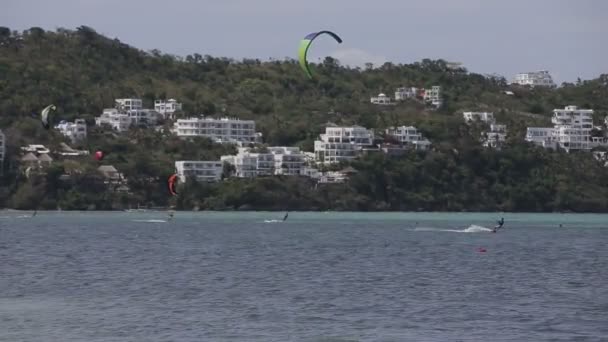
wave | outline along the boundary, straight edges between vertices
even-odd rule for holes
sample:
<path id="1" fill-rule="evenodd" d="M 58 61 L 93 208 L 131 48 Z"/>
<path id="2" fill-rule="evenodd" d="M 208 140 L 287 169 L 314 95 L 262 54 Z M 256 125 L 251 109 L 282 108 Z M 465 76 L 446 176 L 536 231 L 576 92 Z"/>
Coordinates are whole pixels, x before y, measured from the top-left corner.
<path id="1" fill-rule="evenodd" d="M 477 225 L 470 225 L 470 226 L 464 229 L 446 229 L 438 228 L 424 227 L 420 227 L 413 229 L 416 231 L 431 231 L 444 232 L 467 233 L 483 233 L 492 232 L 492 229 L 485 227 Z"/>
<path id="2" fill-rule="evenodd" d="M 264 220 L 264 223 L 277 223 L 282 222 L 282 220 L 278 220 L 272 219 L 274 220 Z"/>

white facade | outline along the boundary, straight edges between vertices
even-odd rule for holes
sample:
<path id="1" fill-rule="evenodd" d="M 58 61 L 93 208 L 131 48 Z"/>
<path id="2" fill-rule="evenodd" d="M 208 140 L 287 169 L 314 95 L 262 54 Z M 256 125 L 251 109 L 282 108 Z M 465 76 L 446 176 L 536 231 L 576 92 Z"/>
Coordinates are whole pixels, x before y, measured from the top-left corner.
<path id="1" fill-rule="evenodd" d="M 269 147 L 268 149 L 274 156 L 275 165 L 274 166 L 275 174 L 280 175 L 300 175 L 305 165 L 306 157 L 300 150 L 298 147 Z"/>
<path id="2" fill-rule="evenodd" d="M 176 111 L 182 111 L 182 104 L 178 102 L 174 99 L 170 99 L 168 100 L 155 100 L 154 105 L 154 109 L 159 113 L 166 119 L 169 118 L 173 119 Z"/>
<path id="3" fill-rule="evenodd" d="M 421 133 L 413 126 L 401 126 L 395 128 L 391 127 L 386 130 L 386 133 L 396 138 L 400 143 L 404 144 L 411 145 L 417 150 L 427 150 L 431 144 L 429 140 L 423 137 Z"/>
<path id="4" fill-rule="evenodd" d="M 230 155 L 221 157 L 222 162 L 226 162 L 232 164 L 235 168 L 235 176 L 242 178 L 251 178 L 266 175 L 271 175 L 275 173 L 275 161 L 274 154 L 270 153 L 252 153 L 249 148 L 238 148 L 238 155 Z"/>
<path id="5" fill-rule="evenodd" d="M 543 128 L 529 127 L 527 131 L 526 140 L 534 143 L 540 146 L 552 148 L 558 146 L 569 152 L 571 150 L 589 150 L 595 147 L 608 145 L 605 138 L 599 137 L 595 138 L 590 136 L 593 128 L 593 110 L 589 109 L 580 109 L 576 106 L 567 106 L 563 109 L 557 109 L 553 110 L 552 122 L 555 126 L 551 128 Z"/>
<path id="6" fill-rule="evenodd" d="M 556 142 L 567 151 L 572 150 L 589 150 L 593 147 L 591 143 L 591 131 L 593 127 L 593 110 L 587 109 L 580 109 L 575 106 L 567 106 L 563 109 L 553 109 L 552 123 L 554 124 L 554 134 Z"/>
<path id="7" fill-rule="evenodd" d="M 533 143 L 539 146 L 546 148 L 555 148 L 554 132 L 554 128 L 548 127 L 550 128 L 544 127 L 528 127 L 525 140 Z"/>
<path id="8" fill-rule="evenodd" d="M 85 119 L 77 119 L 73 122 L 62 121 L 54 127 L 57 129 L 65 136 L 69 138 L 73 142 L 81 140 L 85 140 L 87 136 L 87 127 Z"/>
<path id="9" fill-rule="evenodd" d="M 493 113 L 491 112 L 463 112 L 463 117 L 466 122 L 470 122 L 474 121 L 479 120 L 486 123 L 491 124 L 495 123 L 495 119 Z"/>
<path id="10" fill-rule="evenodd" d="M 441 107 L 442 103 L 443 103 L 441 95 L 442 95 L 440 86 L 432 86 L 432 88 L 430 89 L 425 89 L 424 96 L 424 101 L 437 108 Z"/>
<path id="11" fill-rule="evenodd" d="M 490 131 L 485 133 L 486 138 L 484 142 L 484 146 L 489 147 L 497 148 L 506 141 L 507 131 L 506 125 L 502 124 L 490 124 Z"/>
<path id="12" fill-rule="evenodd" d="M 537 86 L 554 87 L 555 85 L 549 72 L 545 70 L 534 72 L 529 72 L 516 74 L 512 83 L 517 84 L 524 85 Z"/>
<path id="13" fill-rule="evenodd" d="M 394 103 L 390 100 L 392 99 L 386 95 L 382 93 L 381 92 L 378 96 L 370 98 L 370 102 L 373 104 L 382 105 L 391 105 Z"/>
<path id="14" fill-rule="evenodd" d="M 353 126 L 351 127 L 326 127 L 326 133 L 320 135 L 320 140 L 314 141 L 315 158 L 317 162 L 328 164 L 352 160 L 356 157 L 363 146 L 368 146 L 373 144 L 374 135 L 372 131 L 359 126 Z"/>
<path id="15" fill-rule="evenodd" d="M 148 109 L 132 109 L 126 111 L 126 116 L 127 114 L 131 121 L 131 125 L 138 126 L 148 126 L 155 125 L 157 122 L 160 114 L 157 111 Z"/>
<path id="16" fill-rule="evenodd" d="M 395 100 L 398 101 L 403 101 L 407 99 L 416 98 L 418 94 L 418 88 L 414 87 L 400 87 L 402 88 L 397 88 L 395 92 Z"/>
<path id="17" fill-rule="evenodd" d="M 189 177 L 195 177 L 197 181 L 213 182 L 221 180 L 223 168 L 223 163 L 220 161 L 176 161 L 175 164 L 176 172 L 179 178 L 180 182 L 185 183 Z"/>
<path id="18" fill-rule="evenodd" d="M 255 131 L 255 121 L 251 120 L 242 120 L 230 118 L 212 119 L 214 118 L 191 118 L 187 119 L 178 119 L 174 125 L 174 132 L 180 137 L 207 137 L 217 142 L 226 142 L 231 143 L 235 142 L 248 143 L 256 142 L 258 136 Z"/>
<path id="19" fill-rule="evenodd" d="M 138 110 L 143 109 L 143 103 L 141 99 L 137 99 L 133 98 L 131 99 L 115 99 L 115 107 L 120 110 L 123 111 L 134 110 Z"/>
<path id="20" fill-rule="evenodd" d="M 6 145 L 6 138 L 1 129 L 0 132 L 0 168 L 5 158 L 6 148 L 5 143 Z M 2 171 L 2 169 L 0 169 L 0 174 Z"/>
<path id="21" fill-rule="evenodd" d="M 131 119 L 128 115 L 121 112 L 115 108 L 110 108 L 108 109 L 104 109 L 102 115 L 96 118 L 95 117 L 96 125 L 99 126 L 106 124 L 111 126 L 115 130 L 122 132 L 127 131 L 132 123 Z"/>

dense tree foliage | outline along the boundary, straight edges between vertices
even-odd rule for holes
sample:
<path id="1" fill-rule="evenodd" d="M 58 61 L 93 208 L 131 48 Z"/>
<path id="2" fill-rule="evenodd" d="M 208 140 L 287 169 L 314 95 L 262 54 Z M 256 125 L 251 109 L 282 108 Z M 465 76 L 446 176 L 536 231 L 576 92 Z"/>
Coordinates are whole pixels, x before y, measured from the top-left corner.
<path id="1" fill-rule="evenodd" d="M 19 33 L 0 26 L 0 127 L 7 136 L 7 157 L 0 180 L 0 206 L 20 208 L 109 209 L 133 206 L 174 206 L 179 209 L 406 210 L 608 211 L 608 175 L 605 168 L 588 154 L 545 151 L 522 142 L 526 126 L 549 126 L 551 110 L 572 104 L 596 110 L 596 125 L 608 114 L 608 76 L 549 89 L 508 86 L 504 78 L 469 73 L 464 69 L 450 70 L 442 60 L 425 60 L 411 64 L 387 64 L 365 69 L 344 67 L 331 57 L 314 66 L 315 80 L 306 78 L 294 59 L 263 61 L 254 59 L 236 60 L 193 54 L 184 58 L 153 51 L 142 51 L 96 33 L 93 29 L 83 26 L 73 30 L 59 29 L 55 32 L 34 28 Z M 221 155 L 234 153 L 234 147 L 215 144 L 206 139 L 182 140 L 165 131 L 135 128 L 122 136 L 102 127 L 93 127 L 94 119 L 117 98 L 140 97 L 149 108 L 157 98 L 175 98 L 184 103 L 183 113 L 219 116 L 226 115 L 255 120 L 267 145 L 295 145 L 312 151 L 313 142 L 327 122 L 354 124 L 381 129 L 394 125 L 416 125 L 433 143 L 433 149 L 427 153 L 411 152 L 399 157 L 371 153 L 351 164 L 357 171 L 346 184 L 322 185 L 304 177 L 265 177 L 252 180 L 228 178 L 218 184 L 201 184 L 194 182 L 180 186 L 180 197 L 169 198 L 165 179 L 173 172 L 175 160 L 217 160 Z M 33 143 L 44 144 L 54 150 L 66 139 L 57 132 L 44 130 L 36 117 L 41 108 L 50 103 L 57 105 L 56 119 L 85 118 L 90 125 L 88 141 L 72 147 L 90 150 L 102 149 L 109 153 L 102 163 L 97 162 L 90 156 L 67 159 L 54 155 L 55 161 L 45 173 L 24 177 L 20 163 L 20 146 Z M 381 92 L 390 94 L 400 86 L 430 87 L 439 84 L 444 91 L 445 104 L 440 110 L 430 110 L 414 99 L 388 107 L 376 107 L 369 103 L 369 97 Z M 499 122 L 509 125 L 508 144 L 500 150 L 482 148 L 479 141 L 479 127 L 464 125 L 461 111 L 494 111 Z M 129 181 L 130 192 L 115 191 L 96 170 L 100 164 L 115 166 Z"/>

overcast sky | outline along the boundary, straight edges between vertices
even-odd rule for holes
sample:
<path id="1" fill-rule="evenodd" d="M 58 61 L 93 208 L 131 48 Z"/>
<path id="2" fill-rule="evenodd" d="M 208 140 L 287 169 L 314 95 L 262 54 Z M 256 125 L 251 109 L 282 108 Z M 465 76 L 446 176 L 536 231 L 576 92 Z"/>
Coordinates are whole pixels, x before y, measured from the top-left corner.
<path id="1" fill-rule="evenodd" d="M 468 70 L 480 73 L 496 73 L 511 79 L 514 73 L 544 69 L 549 70 L 557 82 L 594 78 L 608 71 L 608 1 L 600 0 L 372 0 L 78 0 L 0 0 L 0 26 L 7 26 L 14 30 L 21 30 L 36 26 L 53 30 L 60 27 L 72 29 L 82 25 L 90 26 L 100 33 L 145 50 L 158 49 L 164 52 L 185 56 L 194 53 L 240 58 L 247 57 L 264 59 L 291 57 L 296 59 L 299 40 L 310 32 L 327 29 L 337 33 L 345 40 L 340 46 L 328 38 L 320 39 L 311 49 L 311 58 L 315 59 L 330 55 L 339 59 L 343 64 L 360 65 L 368 61 L 378 65 L 388 60 L 397 63 L 408 63 L 428 58 L 462 62 Z"/>

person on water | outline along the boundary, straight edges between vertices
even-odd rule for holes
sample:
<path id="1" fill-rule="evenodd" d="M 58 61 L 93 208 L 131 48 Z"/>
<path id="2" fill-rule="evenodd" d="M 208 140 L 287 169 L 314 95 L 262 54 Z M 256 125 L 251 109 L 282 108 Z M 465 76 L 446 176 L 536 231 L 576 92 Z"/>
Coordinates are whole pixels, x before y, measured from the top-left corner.
<path id="1" fill-rule="evenodd" d="M 500 217 L 502 218 L 498 221 L 497 220 L 498 225 L 494 227 L 493 231 L 494 233 L 498 231 L 497 230 L 503 227 L 504 223 L 504 218 Z"/>
<path id="2" fill-rule="evenodd" d="M 283 221 L 286 221 L 288 217 L 288 212 L 286 212 L 284 216 Z"/>
<path id="3" fill-rule="evenodd" d="M 169 221 L 171 221 L 173 219 L 174 215 L 173 211 L 172 213 L 171 211 L 169 214 Z"/>

